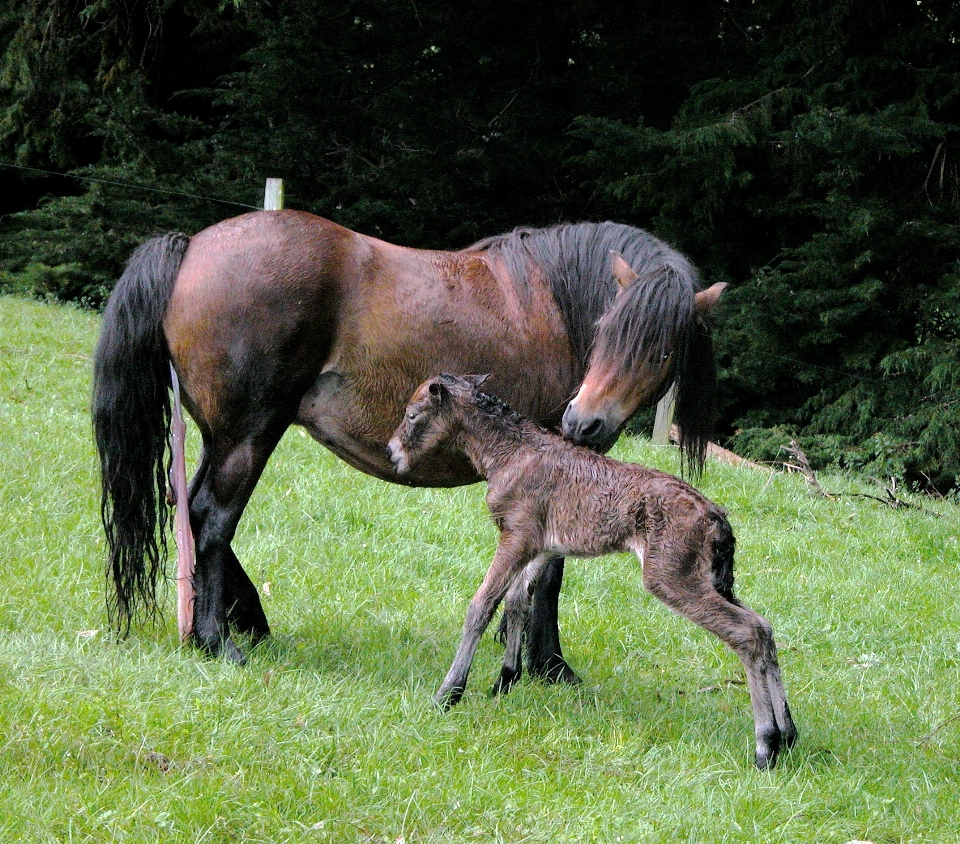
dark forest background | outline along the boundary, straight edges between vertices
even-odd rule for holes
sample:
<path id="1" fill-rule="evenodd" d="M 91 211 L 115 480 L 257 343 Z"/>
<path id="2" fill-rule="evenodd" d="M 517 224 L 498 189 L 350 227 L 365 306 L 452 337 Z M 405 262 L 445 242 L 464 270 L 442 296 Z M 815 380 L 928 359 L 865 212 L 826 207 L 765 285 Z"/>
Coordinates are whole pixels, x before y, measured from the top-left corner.
<path id="1" fill-rule="evenodd" d="M 947 492 L 960 484 L 960 4 L 938 0 L 641 0 L 634 2 L 383 0 L 234 0 L 0 0 L 0 161 L 88 178 L 89 182 L 0 165 L 0 289 L 99 307 L 133 246 L 152 233 L 173 229 L 191 232 L 261 203 L 265 176 L 284 178 L 287 204 L 403 245 L 453 249 L 520 225 L 609 218 L 647 228 L 690 255 L 708 283 L 730 281 L 716 320 L 722 386 L 718 437 L 741 453 L 769 460 L 794 436 L 812 459 Z"/>

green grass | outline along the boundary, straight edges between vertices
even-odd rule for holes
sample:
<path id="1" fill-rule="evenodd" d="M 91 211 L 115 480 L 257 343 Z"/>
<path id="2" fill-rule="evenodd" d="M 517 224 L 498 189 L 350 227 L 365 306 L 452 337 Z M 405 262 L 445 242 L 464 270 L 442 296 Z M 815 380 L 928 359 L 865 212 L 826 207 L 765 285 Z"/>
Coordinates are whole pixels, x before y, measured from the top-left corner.
<path id="1" fill-rule="evenodd" d="M 119 643 L 106 630 L 95 461 L 87 409 L 96 317 L 73 310 L 0 297 L 0 841 L 40 842 L 465 842 L 960 842 L 960 585 L 959 508 L 949 502 L 923 501 L 941 517 L 846 496 L 833 502 L 808 496 L 801 478 L 711 463 L 701 486 L 728 509 L 738 538 L 738 593 L 773 622 L 800 741 L 773 773 L 751 768 L 752 724 L 740 663 L 716 639 L 671 614 L 641 589 L 636 562 L 624 556 L 569 563 L 560 612 L 565 652 L 586 681 L 579 687 L 549 687 L 523 680 L 508 697 L 488 698 L 502 652 L 489 635 L 483 639 L 463 704 L 443 715 L 429 705 L 454 653 L 465 608 L 496 546 L 479 485 L 455 490 L 410 490 L 369 479 L 342 464 L 293 428 L 282 442 L 243 520 L 234 547 L 264 596 L 274 633 L 243 668 L 207 659 L 177 644 L 171 588 L 163 621 Z M 676 471 L 675 454 L 637 439 L 620 442 L 615 455 Z M 823 476 L 827 490 L 870 491 L 850 477 Z"/>

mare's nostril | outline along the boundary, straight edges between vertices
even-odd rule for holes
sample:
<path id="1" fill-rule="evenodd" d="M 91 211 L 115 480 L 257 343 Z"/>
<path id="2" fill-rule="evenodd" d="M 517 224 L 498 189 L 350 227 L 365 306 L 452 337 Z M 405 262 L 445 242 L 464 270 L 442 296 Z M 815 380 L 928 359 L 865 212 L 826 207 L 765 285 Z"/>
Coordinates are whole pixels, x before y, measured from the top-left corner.
<path id="1" fill-rule="evenodd" d="M 587 425 L 581 429 L 580 436 L 582 440 L 591 440 L 599 434 L 603 427 L 603 423 L 601 419 L 595 418 Z"/>

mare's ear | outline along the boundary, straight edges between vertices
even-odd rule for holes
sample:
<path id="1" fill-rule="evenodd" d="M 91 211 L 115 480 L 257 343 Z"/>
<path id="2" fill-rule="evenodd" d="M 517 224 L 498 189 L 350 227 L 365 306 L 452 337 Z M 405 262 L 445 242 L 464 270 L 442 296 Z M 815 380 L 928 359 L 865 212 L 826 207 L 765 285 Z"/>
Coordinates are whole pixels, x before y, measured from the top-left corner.
<path id="1" fill-rule="evenodd" d="M 639 277 L 619 252 L 611 250 L 612 268 L 612 273 L 618 284 L 620 293 L 636 281 Z"/>
<path id="2" fill-rule="evenodd" d="M 467 381 L 476 389 L 480 388 L 492 375 L 488 373 L 489 374 L 477 375 L 467 375 L 461 376 Z"/>
<path id="3" fill-rule="evenodd" d="M 719 282 L 706 289 L 695 294 L 695 305 L 698 317 L 706 317 L 715 305 L 728 285 L 726 282 Z"/>

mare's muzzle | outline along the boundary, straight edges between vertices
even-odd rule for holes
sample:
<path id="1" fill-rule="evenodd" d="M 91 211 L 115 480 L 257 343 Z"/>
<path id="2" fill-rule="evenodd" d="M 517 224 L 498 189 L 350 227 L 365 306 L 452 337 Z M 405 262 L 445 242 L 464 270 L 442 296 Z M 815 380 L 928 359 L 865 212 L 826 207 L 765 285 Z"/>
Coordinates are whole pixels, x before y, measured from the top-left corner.
<path id="1" fill-rule="evenodd" d="M 562 432 L 565 438 L 577 445 L 585 446 L 599 452 L 605 452 L 613 445 L 617 438 L 620 429 L 607 418 L 592 414 L 582 415 L 572 401 L 564 412 L 562 419 Z"/>

